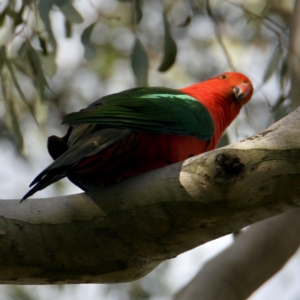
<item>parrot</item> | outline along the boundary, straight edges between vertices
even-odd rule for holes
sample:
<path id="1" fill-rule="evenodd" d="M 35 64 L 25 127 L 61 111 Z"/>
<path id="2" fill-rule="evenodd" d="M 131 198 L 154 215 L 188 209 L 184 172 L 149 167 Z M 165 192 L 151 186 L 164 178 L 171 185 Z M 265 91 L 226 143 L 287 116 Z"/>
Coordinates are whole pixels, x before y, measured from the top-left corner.
<path id="1" fill-rule="evenodd" d="M 84 191 L 94 190 L 117 183 L 128 178 L 182 161 L 196 155 L 215 149 L 222 135 L 226 129 L 239 113 L 242 106 L 251 99 L 253 92 L 253 86 L 248 77 L 238 72 L 226 72 L 217 76 L 178 90 L 164 87 L 138 87 L 102 97 L 83 110 L 65 115 L 62 123 L 70 125 L 64 137 L 50 136 L 47 145 L 48 151 L 54 161 L 35 178 L 30 185 L 31 189 L 24 196 L 21 201 L 31 196 L 38 191 L 65 177 Z"/>

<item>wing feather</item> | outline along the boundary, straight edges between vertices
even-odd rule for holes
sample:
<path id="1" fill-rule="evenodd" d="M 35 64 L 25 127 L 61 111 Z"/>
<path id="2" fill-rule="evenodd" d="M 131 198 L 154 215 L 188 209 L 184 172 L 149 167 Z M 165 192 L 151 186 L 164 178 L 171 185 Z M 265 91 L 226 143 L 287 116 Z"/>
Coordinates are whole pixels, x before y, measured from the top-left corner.
<path id="1" fill-rule="evenodd" d="M 207 108 L 196 99 L 180 91 L 161 87 L 150 87 L 148 88 L 137 88 L 106 96 L 98 100 L 85 109 L 78 112 L 69 114 L 64 117 L 64 122 L 70 125 L 87 124 L 96 124 L 105 127 L 111 127 L 124 129 L 128 129 L 133 131 L 194 136 L 202 140 L 208 140 L 214 135 L 214 126 L 212 118 Z"/>

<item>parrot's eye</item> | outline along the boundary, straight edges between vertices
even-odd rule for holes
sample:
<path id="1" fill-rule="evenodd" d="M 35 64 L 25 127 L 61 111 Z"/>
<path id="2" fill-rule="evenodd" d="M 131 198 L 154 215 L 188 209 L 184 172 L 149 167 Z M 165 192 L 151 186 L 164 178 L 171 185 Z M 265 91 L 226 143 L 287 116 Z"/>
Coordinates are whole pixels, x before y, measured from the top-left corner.
<path id="1" fill-rule="evenodd" d="M 224 74 L 220 76 L 220 79 L 226 79 L 228 77 L 226 76 L 228 75 Z"/>

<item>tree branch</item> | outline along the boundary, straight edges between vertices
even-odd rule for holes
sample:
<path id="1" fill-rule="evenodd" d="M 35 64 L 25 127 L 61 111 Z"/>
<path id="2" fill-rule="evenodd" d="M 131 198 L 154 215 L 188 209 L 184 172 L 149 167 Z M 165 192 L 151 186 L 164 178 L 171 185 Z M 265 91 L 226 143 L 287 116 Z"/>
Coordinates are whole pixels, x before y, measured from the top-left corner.
<path id="1" fill-rule="evenodd" d="M 282 268 L 287 261 L 297 250 L 300 244 L 300 209 L 296 209 L 268 219 L 253 225 L 247 230 L 238 236 L 233 244 L 218 255 L 205 264 L 191 282 L 190 282 L 174 296 L 174 300 L 198 300 L 201 294 L 201 300 L 234 300 L 247 299 L 259 287 Z"/>
<path id="2" fill-rule="evenodd" d="M 175 256 L 216 238 L 235 231 L 255 222 L 271 217 L 299 206 L 300 202 L 299 184 L 300 174 L 300 108 L 263 132 L 243 141 L 146 174 L 94 192 L 49 199 L 30 199 L 21 204 L 16 200 L 0 200 L 0 216 L 0 283 L 28 284 L 77 283 L 89 282 L 104 283 L 131 281 L 146 275 L 162 261 Z"/>

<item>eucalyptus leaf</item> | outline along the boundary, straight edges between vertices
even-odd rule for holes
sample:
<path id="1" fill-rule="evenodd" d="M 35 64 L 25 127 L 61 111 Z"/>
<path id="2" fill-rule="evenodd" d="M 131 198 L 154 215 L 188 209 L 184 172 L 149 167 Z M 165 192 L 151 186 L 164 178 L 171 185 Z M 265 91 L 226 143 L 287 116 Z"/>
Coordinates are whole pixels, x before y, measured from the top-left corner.
<path id="1" fill-rule="evenodd" d="M 49 36 L 49 41 L 53 47 L 54 51 L 56 51 L 57 44 L 52 31 L 50 19 L 49 15 L 50 11 L 51 10 L 54 3 L 53 1 L 45 0 L 40 0 L 37 7 L 41 18 L 44 24 L 46 30 Z"/>
<path id="2" fill-rule="evenodd" d="M 37 92 L 34 99 L 34 105 L 36 113 L 36 116 L 40 124 L 45 124 L 47 120 L 48 115 L 48 111 L 49 107 L 47 101 L 40 97 L 39 92 Z"/>
<path id="3" fill-rule="evenodd" d="M 276 112 L 278 109 L 282 104 L 288 97 L 285 95 L 281 93 L 276 100 L 273 106 L 272 107 L 271 112 Z"/>
<path id="4" fill-rule="evenodd" d="M 279 78 L 280 86 L 281 90 L 284 90 L 287 85 L 287 84 L 289 80 L 289 76 L 288 59 L 289 55 L 285 54 L 286 55 L 283 55 L 282 61 L 279 72 Z"/>
<path id="5" fill-rule="evenodd" d="M 17 26 L 23 23 L 23 18 L 22 18 L 24 7 L 24 5 L 23 5 L 20 11 L 17 12 L 13 10 L 8 8 L 7 10 L 6 8 L 6 15 L 10 16 L 14 21 L 14 25 Z"/>
<path id="6" fill-rule="evenodd" d="M 15 9 L 17 5 L 17 1 L 15 0 L 11 0 L 7 2 L 9 2 L 9 8 L 13 10 Z"/>
<path id="7" fill-rule="evenodd" d="M 16 70 L 17 70 L 30 78 L 34 78 L 32 77 L 34 76 L 30 66 L 29 65 L 28 60 L 24 60 L 24 59 L 17 57 L 19 58 L 15 58 L 11 59 L 11 62 Z"/>
<path id="8" fill-rule="evenodd" d="M 6 55 L 6 51 L 5 47 L 1 47 L 1 57 L 4 64 L 6 65 L 9 72 L 12 80 L 17 91 L 20 97 L 24 102 L 27 106 L 32 116 L 38 125 L 33 109 L 27 100 L 21 88 L 16 76 L 12 65 L 10 60 L 8 59 Z"/>
<path id="9" fill-rule="evenodd" d="M 136 38 L 133 48 L 131 56 L 131 63 L 133 71 L 135 78 L 136 85 L 141 87 L 149 85 L 148 84 L 148 72 L 149 64 L 147 55 L 144 48 L 142 44 L 138 38 Z"/>
<path id="10" fill-rule="evenodd" d="M 141 9 L 142 1 L 143 0 L 136 0 L 134 1 L 135 7 L 135 11 L 136 21 L 138 24 L 141 20 L 143 16 L 142 7 Z"/>
<path id="11" fill-rule="evenodd" d="M 57 67 L 55 59 L 55 55 L 54 53 L 50 53 L 47 55 L 43 55 L 42 53 L 38 53 L 40 61 L 41 61 L 42 68 L 45 74 L 51 78 L 52 77 L 56 74 L 57 68 Z"/>
<path id="12" fill-rule="evenodd" d="M 263 77 L 263 82 L 264 82 L 268 81 L 273 74 L 280 65 L 280 62 L 282 58 L 283 52 L 282 48 L 279 46 L 277 46 L 274 50 L 270 58 L 266 69 Z"/>
<path id="13" fill-rule="evenodd" d="M 2 27 L 4 23 L 6 15 L 7 15 L 7 12 L 8 8 L 4 9 L 0 15 L 0 27 Z"/>
<path id="14" fill-rule="evenodd" d="M 86 59 L 90 60 L 96 57 L 96 51 L 94 47 L 92 45 L 90 40 L 93 29 L 95 25 L 95 23 L 92 23 L 91 25 L 86 28 L 83 32 L 81 36 L 81 41 L 84 47 L 84 51 L 85 51 L 84 55 Z"/>
<path id="15" fill-rule="evenodd" d="M 170 30 L 170 26 L 168 22 L 166 14 L 164 12 L 163 17 L 164 29 L 165 33 L 164 40 L 164 56 L 160 66 L 158 69 L 160 72 L 164 72 L 168 70 L 174 63 L 176 59 L 177 51 L 177 46 L 171 34 Z"/>
<path id="16" fill-rule="evenodd" d="M 79 12 L 76 10 L 71 2 L 72 1 L 56 1 L 56 4 L 62 12 L 66 18 L 70 23 L 79 23 L 83 22 L 83 19 Z"/>
<path id="17" fill-rule="evenodd" d="M 22 133 L 20 128 L 20 124 L 17 113 L 16 114 L 14 99 L 13 101 L 13 97 L 11 97 L 11 98 L 8 103 L 9 103 L 7 109 L 8 107 L 8 113 L 10 122 L 7 123 L 10 125 L 9 128 L 14 137 L 15 137 L 17 149 L 21 151 L 22 150 L 24 146 L 24 142 Z"/>
<path id="18" fill-rule="evenodd" d="M 43 54 L 46 55 L 48 54 L 47 45 L 47 43 L 45 39 L 40 36 L 38 36 L 39 41 Z"/>
<path id="19" fill-rule="evenodd" d="M 66 37 L 69 38 L 72 36 L 72 25 L 70 21 L 66 19 L 65 22 L 65 29 Z"/>
<path id="20" fill-rule="evenodd" d="M 23 22 L 23 14 L 26 7 L 27 9 L 27 5 L 26 1 L 23 1 L 22 5 L 20 9 L 20 10 L 17 11 L 17 15 L 15 21 L 14 19 L 15 26 L 22 24 L 23 24 L 24 20 Z"/>
<path id="21" fill-rule="evenodd" d="M 6 111 L 5 116 L 5 126 L 10 133 L 13 138 L 13 141 L 20 152 L 22 150 L 24 145 L 23 138 L 20 128 L 18 117 L 17 112 L 16 114 L 14 99 L 15 97 L 12 96 L 12 87 L 9 81 L 7 76 L 3 75 L 3 77 L 1 81 L 2 92 L 3 98 L 5 102 Z"/>
<path id="22" fill-rule="evenodd" d="M 42 66 L 37 50 L 35 50 L 29 43 L 27 44 L 28 48 L 29 62 L 35 75 L 36 84 L 41 98 L 43 98 L 44 94 L 45 88 L 48 87 L 48 84 L 43 71 Z"/>

